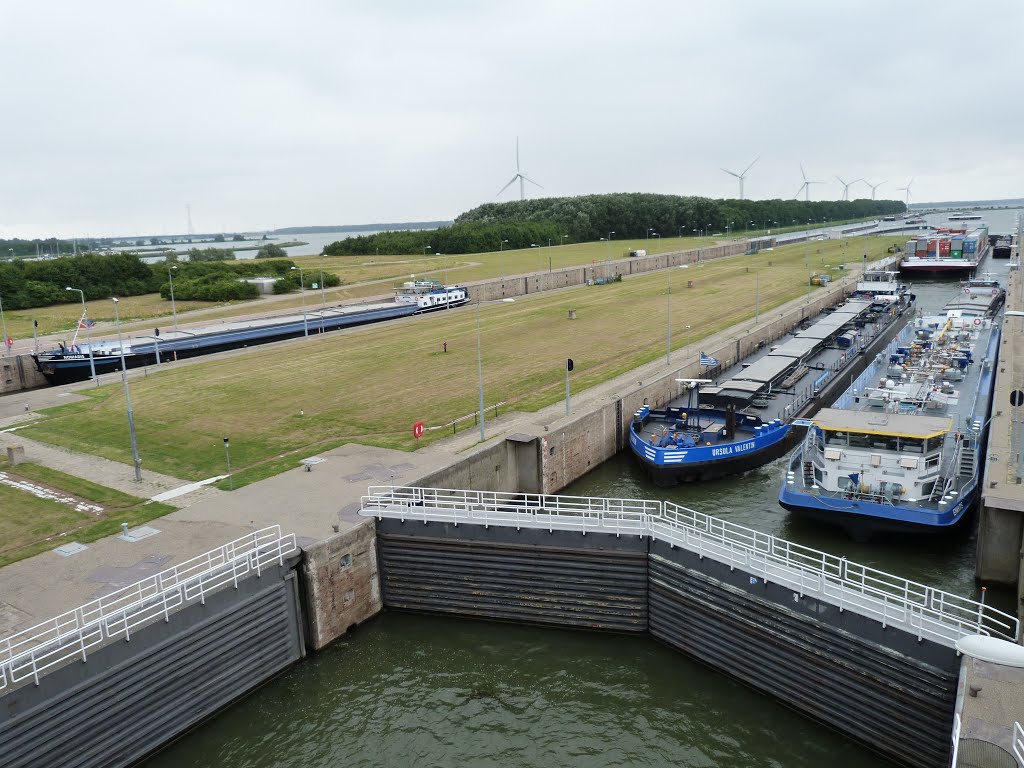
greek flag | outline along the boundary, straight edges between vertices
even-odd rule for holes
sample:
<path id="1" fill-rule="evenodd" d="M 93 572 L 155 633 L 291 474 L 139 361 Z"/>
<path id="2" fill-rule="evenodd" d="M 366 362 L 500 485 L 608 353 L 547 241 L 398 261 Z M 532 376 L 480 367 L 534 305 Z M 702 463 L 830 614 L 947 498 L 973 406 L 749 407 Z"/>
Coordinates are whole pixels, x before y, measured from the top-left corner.
<path id="1" fill-rule="evenodd" d="M 714 367 L 719 365 L 719 361 L 717 359 L 702 352 L 701 352 L 699 356 L 699 360 L 700 366 L 707 367 Z"/>

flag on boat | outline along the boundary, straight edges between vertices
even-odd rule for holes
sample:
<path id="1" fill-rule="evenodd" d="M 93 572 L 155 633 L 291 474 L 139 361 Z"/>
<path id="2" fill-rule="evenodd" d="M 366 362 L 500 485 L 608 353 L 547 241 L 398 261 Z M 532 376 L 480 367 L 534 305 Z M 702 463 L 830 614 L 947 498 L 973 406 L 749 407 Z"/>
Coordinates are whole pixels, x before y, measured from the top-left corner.
<path id="1" fill-rule="evenodd" d="M 702 352 L 701 352 L 699 356 L 699 362 L 701 366 L 708 367 L 714 367 L 719 365 L 719 361 L 715 358 Z"/>
<path id="2" fill-rule="evenodd" d="M 91 328 L 95 325 L 94 321 L 87 319 L 82 319 L 79 324 L 79 328 Z"/>

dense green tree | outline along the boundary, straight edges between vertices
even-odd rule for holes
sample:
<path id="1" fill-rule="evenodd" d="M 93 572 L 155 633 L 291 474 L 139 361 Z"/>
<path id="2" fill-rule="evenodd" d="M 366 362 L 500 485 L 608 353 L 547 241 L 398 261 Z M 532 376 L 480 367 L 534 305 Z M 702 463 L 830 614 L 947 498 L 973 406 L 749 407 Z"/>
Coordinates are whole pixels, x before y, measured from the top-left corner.
<path id="1" fill-rule="evenodd" d="M 257 259 L 272 259 L 285 258 L 287 255 L 286 251 L 281 247 L 275 244 L 262 245 L 257 251 L 256 256 Z"/>
<path id="2" fill-rule="evenodd" d="M 452 225 L 428 231 L 389 231 L 337 241 L 324 248 L 327 255 L 419 254 L 429 247 L 433 252 L 455 254 L 494 251 L 501 247 L 518 248 L 562 242 L 565 237 L 572 242 L 597 240 L 612 233 L 613 239 L 644 238 L 650 230 L 666 237 L 708 232 L 735 232 L 741 235 L 745 230 L 796 226 L 815 222 L 849 220 L 901 213 L 906 209 L 903 202 L 862 200 L 809 202 L 794 200 L 713 200 L 708 198 L 636 193 L 619 193 L 566 198 L 547 198 L 482 205 L 459 216 Z"/>

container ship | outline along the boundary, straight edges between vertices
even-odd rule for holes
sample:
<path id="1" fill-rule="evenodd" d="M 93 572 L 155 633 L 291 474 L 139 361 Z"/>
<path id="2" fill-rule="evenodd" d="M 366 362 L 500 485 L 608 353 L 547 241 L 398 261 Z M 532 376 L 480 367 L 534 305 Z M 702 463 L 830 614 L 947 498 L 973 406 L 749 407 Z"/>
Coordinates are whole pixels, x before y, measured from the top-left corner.
<path id="1" fill-rule="evenodd" d="M 900 270 L 906 273 L 947 273 L 968 272 L 974 270 L 987 254 L 990 249 L 987 226 L 982 226 L 969 232 L 963 229 L 943 228 L 936 229 L 935 235 L 909 240 L 906 244 Z"/>
<path id="2" fill-rule="evenodd" d="M 942 314 L 916 319 L 831 407 L 820 411 L 812 418 L 803 440 L 788 461 L 778 498 L 782 508 L 844 529 L 858 541 L 883 533 L 943 532 L 955 529 L 977 502 L 1001 327 L 993 315 L 999 299 L 988 294 L 990 301 L 972 310 L 959 303 L 956 308 L 944 308 Z"/>
<path id="3" fill-rule="evenodd" d="M 913 297 L 889 279 L 870 280 L 865 288 L 872 296 L 847 301 L 796 332 L 791 338 L 762 351 L 731 369 L 717 382 L 707 379 L 679 379 L 683 394 L 659 410 L 646 405 L 634 414 L 629 433 L 630 449 L 655 484 L 664 487 L 686 482 L 704 481 L 753 469 L 784 455 L 795 444 L 802 421 L 799 417 L 815 411 L 821 399 L 840 387 L 840 378 L 856 375 L 866 363 L 907 321 L 908 308 Z M 718 361 L 702 354 L 701 363 L 710 366 L 709 373 L 716 373 Z"/>

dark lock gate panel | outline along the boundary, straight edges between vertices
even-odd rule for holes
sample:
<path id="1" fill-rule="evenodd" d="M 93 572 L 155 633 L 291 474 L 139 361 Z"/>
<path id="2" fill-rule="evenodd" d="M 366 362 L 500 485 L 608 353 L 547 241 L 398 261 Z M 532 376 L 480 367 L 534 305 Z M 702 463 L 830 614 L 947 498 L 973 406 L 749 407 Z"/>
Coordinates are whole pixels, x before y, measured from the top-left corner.
<path id="1" fill-rule="evenodd" d="M 647 631 L 647 568 L 646 541 L 638 537 L 546 531 L 433 523 L 427 524 L 382 519 L 377 530 L 384 604 L 386 608 L 547 625 L 627 632 Z"/>

